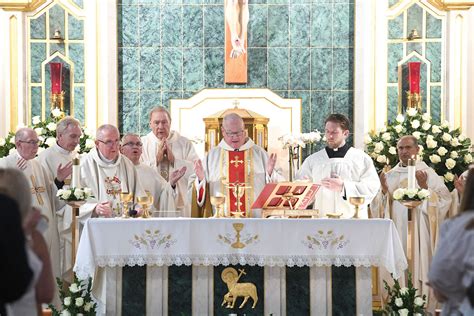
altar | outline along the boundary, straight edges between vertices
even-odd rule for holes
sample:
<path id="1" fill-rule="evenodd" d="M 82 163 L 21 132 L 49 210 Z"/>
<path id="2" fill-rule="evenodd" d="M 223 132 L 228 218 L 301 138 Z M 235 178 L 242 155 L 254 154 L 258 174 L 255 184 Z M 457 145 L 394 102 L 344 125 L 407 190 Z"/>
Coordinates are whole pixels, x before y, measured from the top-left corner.
<path id="1" fill-rule="evenodd" d="M 391 220 L 380 219 L 362 220 L 315 219 L 217 219 L 157 218 L 153 219 L 91 219 L 86 222 L 79 244 L 77 259 L 74 269 L 80 279 L 94 277 L 93 294 L 101 305 L 101 310 L 108 315 L 226 315 L 232 314 L 243 315 L 372 315 L 371 266 L 383 267 L 396 277 L 402 275 L 407 263 L 399 237 Z M 250 290 L 244 294 L 239 292 L 242 287 Z M 232 309 L 232 295 L 237 298 Z M 244 296 L 249 296 L 248 301 L 243 305 Z"/>

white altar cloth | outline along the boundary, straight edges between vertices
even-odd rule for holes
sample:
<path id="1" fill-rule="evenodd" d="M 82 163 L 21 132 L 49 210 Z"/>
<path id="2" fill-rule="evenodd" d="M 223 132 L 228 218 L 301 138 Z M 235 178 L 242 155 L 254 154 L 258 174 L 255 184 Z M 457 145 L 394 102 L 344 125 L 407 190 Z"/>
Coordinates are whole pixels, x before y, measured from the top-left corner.
<path id="1" fill-rule="evenodd" d="M 81 236 L 74 270 L 80 279 L 93 277 L 97 267 L 107 267 L 145 265 L 167 266 L 172 265 L 228 265 L 232 264 L 270 266 L 357 266 L 381 266 L 398 278 L 407 267 L 407 263 L 400 239 L 392 221 L 385 219 L 355 220 L 330 219 L 228 219 L 155 218 L 151 219 L 89 219 L 86 223 Z M 239 245 L 237 238 L 237 229 L 240 229 Z"/>

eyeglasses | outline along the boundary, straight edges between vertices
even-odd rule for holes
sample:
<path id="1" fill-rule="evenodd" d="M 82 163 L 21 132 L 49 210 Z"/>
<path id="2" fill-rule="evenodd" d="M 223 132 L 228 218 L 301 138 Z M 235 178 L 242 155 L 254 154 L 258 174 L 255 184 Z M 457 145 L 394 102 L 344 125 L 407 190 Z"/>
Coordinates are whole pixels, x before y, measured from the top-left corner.
<path id="1" fill-rule="evenodd" d="M 108 141 L 96 140 L 102 143 L 108 147 L 111 147 L 119 145 L 120 141 L 118 140 L 112 141 L 110 140 Z"/>
<path id="2" fill-rule="evenodd" d="M 123 145 L 123 146 L 127 146 L 134 147 L 134 146 L 138 147 L 142 147 L 143 143 L 142 145 L 142 142 L 128 142 L 124 144 Z"/>
<path id="3" fill-rule="evenodd" d="M 224 129 L 225 134 L 229 137 L 238 137 L 242 136 L 244 132 L 243 130 L 236 132 L 232 132 L 225 130 Z"/>
<path id="4" fill-rule="evenodd" d="M 40 142 L 40 140 L 36 140 L 24 141 L 21 140 L 18 142 L 22 143 L 26 143 L 32 145 L 38 145 Z"/>

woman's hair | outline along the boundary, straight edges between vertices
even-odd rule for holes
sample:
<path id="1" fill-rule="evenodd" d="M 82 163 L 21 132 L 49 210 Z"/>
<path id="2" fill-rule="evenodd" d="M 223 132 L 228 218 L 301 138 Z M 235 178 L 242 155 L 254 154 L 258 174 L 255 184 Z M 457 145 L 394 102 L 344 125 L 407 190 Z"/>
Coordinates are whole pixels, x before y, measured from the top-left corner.
<path id="1" fill-rule="evenodd" d="M 20 170 L 11 168 L 0 168 L 0 193 L 5 195 L 14 200 L 17 204 L 19 208 L 20 214 L 23 221 L 31 210 L 31 192 L 29 186 L 28 181 L 24 174 Z"/>
<path id="2" fill-rule="evenodd" d="M 459 212 L 461 213 L 467 211 L 474 211 L 474 169 L 470 169 L 468 173 L 464 187 L 464 192 L 463 194 Z"/>

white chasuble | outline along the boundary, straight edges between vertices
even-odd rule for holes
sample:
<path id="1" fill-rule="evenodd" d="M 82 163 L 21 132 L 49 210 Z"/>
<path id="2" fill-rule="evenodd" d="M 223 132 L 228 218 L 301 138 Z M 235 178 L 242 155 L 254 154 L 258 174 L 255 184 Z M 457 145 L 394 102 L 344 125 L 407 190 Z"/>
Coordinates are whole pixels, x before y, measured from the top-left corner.
<path id="1" fill-rule="evenodd" d="M 420 290 L 420 294 L 426 294 L 429 299 L 432 300 L 429 296 L 429 287 L 426 285 L 430 262 L 436 248 L 436 244 L 438 237 L 439 227 L 446 216 L 451 203 L 451 196 L 441 177 L 438 176 L 435 171 L 423 162 L 416 162 L 416 171 L 421 170 L 426 172 L 428 176 L 428 189 L 430 192 L 430 197 L 415 209 L 417 222 L 414 225 L 414 262 L 413 281 L 414 286 Z M 384 194 L 380 191 L 374 199 L 371 205 L 371 211 L 374 217 L 380 217 L 391 218 L 394 222 L 397 229 L 404 248 L 405 254 L 408 254 L 407 250 L 408 230 L 408 209 L 400 203 L 393 200 L 392 195 L 395 190 L 399 188 L 406 188 L 408 184 L 408 168 L 400 166 L 400 164 L 395 167 L 386 173 L 386 176 L 389 194 Z"/>
<path id="2" fill-rule="evenodd" d="M 60 260 L 60 248 L 58 227 L 56 211 L 64 205 L 56 196 L 57 189 L 49 175 L 36 158 L 26 162 L 26 168 L 22 171 L 26 177 L 31 190 L 32 198 L 32 205 L 40 210 L 42 215 L 46 220 L 48 224 L 46 231 L 42 232 L 47 244 L 50 254 L 54 277 L 61 277 Z M 14 153 L 0 160 L 0 167 L 9 168 L 17 168 L 17 161 L 22 158 L 16 153 Z"/>
<path id="3" fill-rule="evenodd" d="M 132 193 L 136 202 L 137 197 L 146 195 L 146 192 L 143 190 L 138 178 L 137 171 L 130 160 L 120 153 L 115 162 L 107 162 L 100 155 L 95 147 L 81 160 L 81 186 L 90 188 L 94 197 L 87 203 L 80 207 L 80 215 L 87 217 L 95 208 L 97 203 L 110 202 L 113 212 L 112 216 L 121 216 L 120 193 L 123 192 Z"/>
<path id="4" fill-rule="evenodd" d="M 152 132 L 141 138 L 143 145 L 143 152 L 141 158 L 141 162 L 151 167 L 155 168 L 158 173 L 167 181 L 169 181 L 169 177 L 173 171 L 186 167 L 187 168 L 186 172 L 181 179 L 177 182 L 175 202 L 177 210 L 181 212 L 185 216 L 190 216 L 190 206 L 187 199 L 187 189 L 189 178 L 193 173 L 193 162 L 199 158 L 190 140 L 182 136 L 177 131 L 171 131 L 167 141 L 173 153 L 175 159 L 174 163 L 170 163 L 166 157 L 159 163 L 157 163 L 156 158 L 157 153 L 162 141 L 157 138 Z"/>
<path id="5" fill-rule="evenodd" d="M 321 186 L 315 196 L 315 200 L 312 208 L 320 210 L 320 215 L 324 216 L 328 213 L 342 213 L 342 218 L 352 218 L 355 212 L 354 206 L 350 205 L 349 201 L 349 197 L 365 197 L 365 201 L 358 211 L 361 218 L 368 218 L 367 206 L 373 199 L 380 187 L 380 182 L 371 158 L 361 150 L 350 147 L 343 158 L 329 158 L 325 148 L 313 154 L 306 159 L 299 170 L 296 175 L 296 180 L 309 179 L 315 183 L 320 184 L 322 179 L 337 175 L 344 181 L 344 186 L 342 192 L 335 192 Z"/>
<path id="6" fill-rule="evenodd" d="M 233 189 L 225 185 L 226 182 L 231 185 L 237 183 L 243 184 L 251 188 L 246 189 L 242 189 L 242 195 L 240 199 L 241 212 L 251 212 L 245 216 L 256 217 L 261 217 L 260 210 L 251 210 L 251 206 L 257 198 L 267 183 L 282 181 L 285 179 L 274 169 L 270 177 L 267 173 L 266 168 L 268 157 L 267 152 L 249 139 L 248 141 L 237 150 L 231 147 L 223 140 L 219 144 L 219 145 L 211 150 L 203 161 L 203 165 L 205 173 L 205 179 L 199 183 L 193 174 L 190 180 L 190 188 L 189 197 L 196 196 L 196 201 L 191 203 L 194 206 L 205 207 L 206 215 L 213 215 L 209 205 L 205 205 L 210 196 L 216 196 L 220 195 L 226 197 L 225 208 L 227 214 L 237 211 L 237 198 Z M 197 213 L 193 216 L 199 216 Z"/>
<path id="7" fill-rule="evenodd" d="M 156 170 L 144 164 L 135 165 L 138 177 L 143 189 L 148 193 L 152 195 L 154 199 L 152 209 L 154 216 L 161 217 L 169 217 L 182 216 L 182 214 L 177 212 L 174 199 L 175 199 L 175 194 L 169 183 L 164 178 L 158 174 Z"/>

